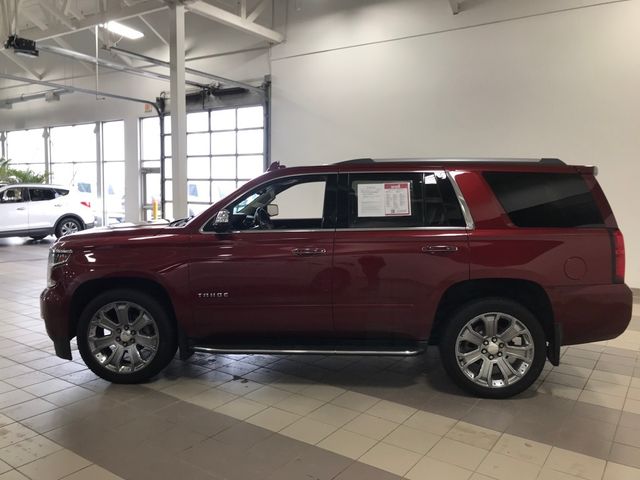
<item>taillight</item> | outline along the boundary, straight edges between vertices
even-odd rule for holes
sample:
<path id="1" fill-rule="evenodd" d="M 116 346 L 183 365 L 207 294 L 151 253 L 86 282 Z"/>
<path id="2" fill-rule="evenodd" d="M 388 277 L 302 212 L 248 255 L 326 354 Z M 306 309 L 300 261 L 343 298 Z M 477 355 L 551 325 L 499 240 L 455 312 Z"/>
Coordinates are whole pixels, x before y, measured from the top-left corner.
<path id="1" fill-rule="evenodd" d="M 88 201 L 81 201 L 80 204 L 89 208 L 91 208 L 91 203 Z"/>
<path id="2" fill-rule="evenodd" d="M 614 251 L 613 260 L 614 266 L 613 279 L 614 283 L 624 283 L 625 269 L 625 253 L 624 238 L 622 232 L 617 228 L 613 233 L 613 247 Z"/>

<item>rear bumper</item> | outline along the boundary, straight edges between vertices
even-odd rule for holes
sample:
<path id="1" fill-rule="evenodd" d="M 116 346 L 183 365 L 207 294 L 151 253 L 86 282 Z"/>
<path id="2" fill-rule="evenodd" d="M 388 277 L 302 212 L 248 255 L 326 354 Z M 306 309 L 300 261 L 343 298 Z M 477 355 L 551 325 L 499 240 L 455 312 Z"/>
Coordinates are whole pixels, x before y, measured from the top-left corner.
<path id="1" fill-rule="evenodd" d="M 53 342 L 56 354 L 58 357 L 70 360 L 72 359 L 70 344 L 71 334 L 69 324 L 69 317 L 65 299 L 57 287 L 47 288 L 41 293 L 40 300 L 40 306 L 41 316 L 45 323 L 47 333 Z"/>
<path id="2" fill-rule="evenodd" d="M 567 345 L 607 340 L 617 337 L 624 332 L 629 324 L 632 313 L 632 292 L 625 284 L 612 284 L 610 285 L 556 287 L 547 289 L 554 312 L 555 322 L 561 325 L 562 331 L 562 344 Z"/>

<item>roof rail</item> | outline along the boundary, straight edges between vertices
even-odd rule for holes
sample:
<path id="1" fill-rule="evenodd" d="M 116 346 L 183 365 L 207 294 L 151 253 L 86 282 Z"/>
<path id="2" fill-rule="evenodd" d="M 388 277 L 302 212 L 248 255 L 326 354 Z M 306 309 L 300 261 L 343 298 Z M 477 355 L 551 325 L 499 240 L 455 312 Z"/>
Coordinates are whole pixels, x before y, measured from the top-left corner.
<path id="1" fill-rule="evenodd" d="M 360 158 L 337 162 L 333 165 L 362 165 L 386 162 L 427 162 L 450 163 L 530 163 L 528 164 L 537 163 L 548 165 L 566 165 L 566 163 L 557 158 L 526 159 L 514 158 L 399 158 L 383 159 Z"/>
<path id="2" fill-rule="evenodd" d="M 344 161 L 336 162 L 335 165 L 341 165 L 360 164 L 367 164 L 376 163 L 375 159 L 369 158 L 359 158 L 357 159 L 353 159 Z"/>
<path id="3" fill-rule="evenodd" d="M 557 158 L 541 158 L 539 163 L 543 164 L 556 165 L 565 165 L 567 164 L 563 161 Z"/>

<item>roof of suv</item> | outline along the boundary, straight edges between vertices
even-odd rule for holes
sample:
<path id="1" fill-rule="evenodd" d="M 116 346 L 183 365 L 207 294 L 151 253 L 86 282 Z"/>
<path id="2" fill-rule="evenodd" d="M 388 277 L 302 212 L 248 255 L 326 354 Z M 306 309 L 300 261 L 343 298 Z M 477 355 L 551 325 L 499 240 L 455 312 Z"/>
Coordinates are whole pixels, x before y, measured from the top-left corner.
<path id="1" fill-rule="evenodd" d="M 27 183 L 17 183 L 15 184 L 0 184 L 0 188 L 7 187 L 19 187 L 48 188 L 52 188 L 69 190 L 69 187 L 67 187 L 60 185 L 47 184 Z"/>

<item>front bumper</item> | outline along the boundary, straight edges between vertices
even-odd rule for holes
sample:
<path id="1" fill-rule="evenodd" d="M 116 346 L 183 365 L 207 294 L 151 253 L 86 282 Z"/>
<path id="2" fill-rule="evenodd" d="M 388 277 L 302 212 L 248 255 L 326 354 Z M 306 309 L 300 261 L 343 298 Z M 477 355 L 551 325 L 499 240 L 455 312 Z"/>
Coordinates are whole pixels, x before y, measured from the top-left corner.
<path id="1" fill-rule="evenodd" d="M 40 296 L 40 306 L 41 316 L 45 323 L 47 333 L 53 342 L 56 355 L 61 358 L 71 360 L 72 358 L 70 343 L 71 336 L 67 303 L 64 296 L 60 290 L 59 285 L 45 289 Z"/>
<path id="2" fill-rule="evenodd" d="M 624 332 L 629 324 L 632 313 L 632 292 L 625 284 L 611 284 L 607 285 L 556 287 L 547 289 L 553 307 L 556 324 L 560 324 L 562 329 L 562 335 L 561 344 L 568 345 L 607 340 L 617 337 Z"/>

